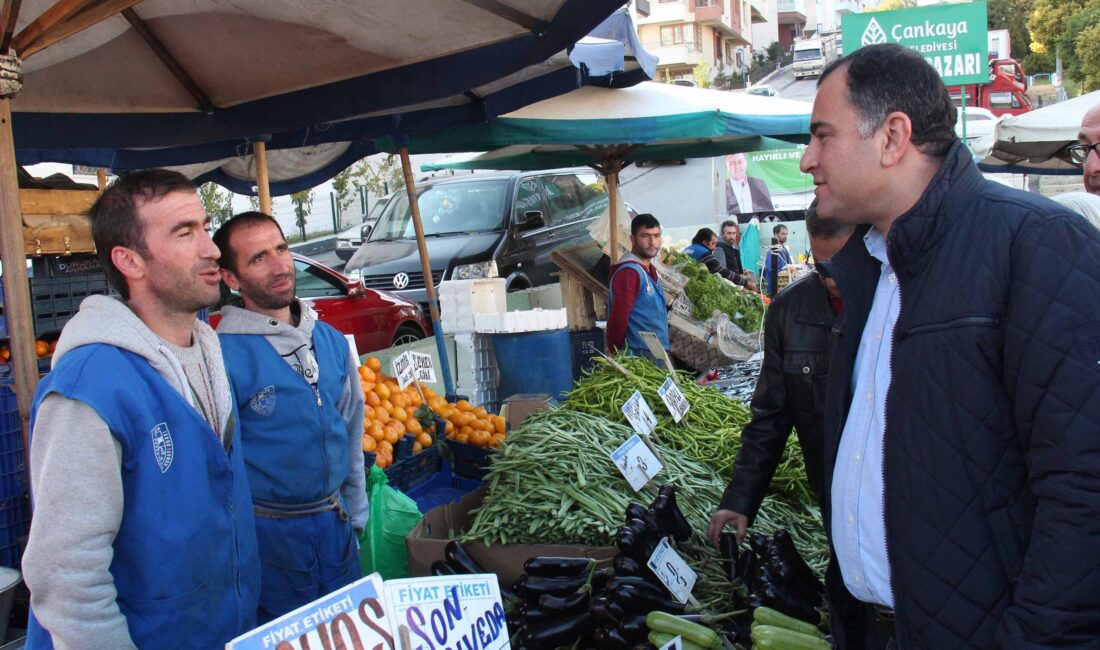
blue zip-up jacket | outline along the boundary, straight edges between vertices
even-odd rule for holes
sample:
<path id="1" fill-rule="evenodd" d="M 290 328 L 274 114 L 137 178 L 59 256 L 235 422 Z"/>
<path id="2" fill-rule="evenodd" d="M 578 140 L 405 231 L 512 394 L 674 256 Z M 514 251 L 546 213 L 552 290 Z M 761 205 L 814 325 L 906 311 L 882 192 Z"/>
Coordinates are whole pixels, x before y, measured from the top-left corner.
<path id="1" fill-rule="evenodd" d="M 336 493 L 349 476 L 349 431 L 337 405 L 348 376 L 350 350 L 344 336 L 327 324 L 318 322 L 314 325 L 312 339 L 318 374 L 316 389 L 279 354 L 262 334 L 219 334 L 229 376 L 239 403 L 242 435 L 248 448 L 246 460 L 253 496 L 256 500 L 285 505 L 297 505 L 316 502 Z"/>
<path id="2" fill-rule="evenodd" d="M 114 557 L 110 567 L 120 609 L 138 648 L 164 647 L 205 649 L 218 647 L 254 626 L 259 593 L 259 564 L 252 508 L 234 410 L 228 425 L 228 448 L 198 412 L 143 357 L 107 344 L 90 344 L 69 351 L 38 386 L 31 414 L 32 431 L 39 407 L 46 396 L 55 393 L 90 406 L 101 417 L 121 446 L 124 510 L 121 525 L 113 543 Z M 49 634 L 32 615 L 26 645 L 28 649 L 53 648 Z"/>
<path id="3" fill-rule="evenodd" d="M 1081 217 L 1038 195 L 1019 191 L 982 178 L 965 147 L 956 141 L 919 201 L 894 223 L 887 237 L 888 255 L 898 278 L 901 306 L 894 334 L 890 384 L 885 407 L 884 468 L 886 538 L 899 649 L 1097 647 L 1100 630 L 1100 402 L 1100 233 Z M 844 249 L 824 264 L 845 300 L 832 347 L 824 430 L 826 522 L 831 514 L 828 501 L 839 442 L 850 406 L 853 367 L 881 267 L 864 248 L 862 229 L 854 234 Z M 834 561 L 826 578 L 837 648 L 863 648 L 858 635 L 869 612 L 850 596 Z"/>

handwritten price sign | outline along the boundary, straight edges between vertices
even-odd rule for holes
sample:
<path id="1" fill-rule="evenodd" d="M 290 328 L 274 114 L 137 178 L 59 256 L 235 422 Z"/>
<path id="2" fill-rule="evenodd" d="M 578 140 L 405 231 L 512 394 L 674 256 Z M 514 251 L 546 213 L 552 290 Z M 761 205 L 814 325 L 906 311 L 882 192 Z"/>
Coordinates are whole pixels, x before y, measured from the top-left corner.
<path id="1" fill-rule="evenodd" d="M 658 389 L 658 393 L 664 403 L 673 417 L 675 422 L 679 423 L 687 413 L 690 408 L 690 405 L 685 397 L 670 376 Z"/>
<path id="2" fill-rule="evenodd" d="M 646 435 L 651 434 L 657 424 L 657 420 L 655 415 L 644 398 L 639 391 L 635 391 L 623 406 L 622 410 L 629 423 L 639 434 Z"/>
<path id="3" fill-rule="evenodd" d="M 647 565 L 680 603 L 687 603 L 697 578 L 696 572 L 688 566 L 676 551 L 670 546 L 667 537 L 662 539 L 648 561 Z"/>
<path id="4" fill-rule="evenodd" d="M 409 630 L 410 650 L 434 650 L 446 648 L 477 648 L 481 650 L 509 649 L 509 639 L 497 577 L 492 573 L 458 576 L 448 576 L 392 580 L 385 583 L 388 616 L 395 631 L 404 625 Z"/>

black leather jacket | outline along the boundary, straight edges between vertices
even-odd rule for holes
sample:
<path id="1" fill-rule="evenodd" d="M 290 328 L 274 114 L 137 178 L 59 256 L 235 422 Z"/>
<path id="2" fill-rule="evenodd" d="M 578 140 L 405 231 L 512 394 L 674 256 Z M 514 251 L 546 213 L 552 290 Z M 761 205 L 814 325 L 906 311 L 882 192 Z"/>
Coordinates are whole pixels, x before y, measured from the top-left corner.
<path id="1" fill-rule="evenodd" d="M 719 508 L 746 514 L 751 522 L 759 508 L 780 460 L 792 427 L 797 430 L 811 487 L 819 503 L 824 489 L 823 466 L 823 426 L 830 334 L 835 318 L 826 290 L 815 272 L 792 284 L 777 295 L 768 310 L 764 326 L 765 350 L 760 375 L 751 403 L 752 419 L 742 432 L 742 445 L 734 464 L 732 479 L 724 494 Z"/>

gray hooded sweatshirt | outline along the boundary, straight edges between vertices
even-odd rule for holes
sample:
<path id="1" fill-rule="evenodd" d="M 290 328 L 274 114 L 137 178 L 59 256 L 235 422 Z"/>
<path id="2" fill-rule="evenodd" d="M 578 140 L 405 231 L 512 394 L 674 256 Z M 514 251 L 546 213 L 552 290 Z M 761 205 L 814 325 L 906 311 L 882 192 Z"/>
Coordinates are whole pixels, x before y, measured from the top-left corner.
<path id="1" fill-rule="evenodd" d="M 35 512 L 22 566 L 35 615 L 51 635 L 55 649 L 126 650 L 135 647 L 116 601 L 118 595 L 109 570 L 113 557 L 113 543 L 121 525 L 124 498 L 121 471 L 122 448 L 98 414 L 84 403 L 53 393 L 42 401 L 36 415 L 30 458 Z M 122 301 L 99 295 L 86 298 L 74 318 L 65 326 L 52 359 L 55 364 L 70 350 L 93 343 L 104 343 L 140 355 L 201 414 L 181 364 L 165 341 L 152 332 Z M 196 320 L 192 333 L 193 344 L 199 346 L 206 365 L 218 431 L 224 434 L 232 400 L 217 336 L 206 323 Z"/>
<path id="2" fill-rule="evenodd" d="M 247 334 L 263 336 L 291 367 L 315 387 L 320 373 L 314 352 L 313 331 L 317 323 L 316 311 L 297 298 L 291 308 L 299 317 L 297 326 L 275 320 L 267 315 L 232 306 L 223 307 L 217 329 L 218 334 Z M 349 458 L 348 476 L 341 487 L 340 492 L 348 509 L 353 529 L 362 530 L 367 523 L 368 509 L 362 441 L 364 413 L 364 400 L 358 374 L 358 361 L 349 355 L 347 377 L 337 405 L 348 432 Z"/>

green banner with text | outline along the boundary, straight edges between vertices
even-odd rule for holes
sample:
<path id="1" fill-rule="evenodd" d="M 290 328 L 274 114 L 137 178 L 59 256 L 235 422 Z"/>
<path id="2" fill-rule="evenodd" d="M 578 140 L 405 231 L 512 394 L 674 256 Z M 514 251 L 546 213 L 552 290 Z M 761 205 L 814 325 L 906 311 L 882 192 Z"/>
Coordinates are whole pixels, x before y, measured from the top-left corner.
<path id="1" fill-rule="evenodd" d="M 939 73 L 947 86 L 987 82 L 991 78 L 988 63 L 987 6 L 984 1 L 844 15 L 842 19 L 843 42 L 847 53 L 864 46 L 885 43 L 896 43 L 913 49 L 922 54 Z"/>

